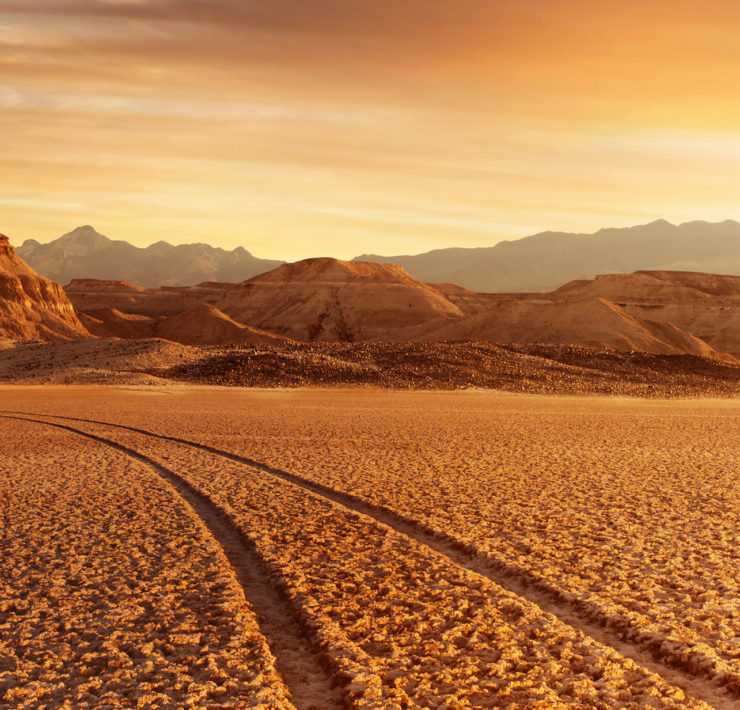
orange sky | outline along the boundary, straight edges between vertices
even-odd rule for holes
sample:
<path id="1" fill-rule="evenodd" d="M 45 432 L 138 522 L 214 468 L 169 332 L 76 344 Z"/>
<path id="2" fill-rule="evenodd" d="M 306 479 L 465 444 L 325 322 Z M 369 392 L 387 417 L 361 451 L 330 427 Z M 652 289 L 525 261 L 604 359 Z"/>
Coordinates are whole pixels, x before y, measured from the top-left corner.
<path id="1" fill-rule="evenodd" d="M 31 236 L 44 242 L 87 222 L 109 236 L 145 245 L 163 238 L 174 243 L 205 241 L 228 248 L 242 244 L 259 256 L 292 259 L 313 255 L 354 256 L 361 253 L 414 253 L 445 246 L 482 246 L 548 229 L 579 231 L 636 224 L 661 217 L 674 221 L 740 219 L 740 3 L 735 0 L 624 0 L 87 0 L 0 0 L 0 229 L 18 242 Z"/>

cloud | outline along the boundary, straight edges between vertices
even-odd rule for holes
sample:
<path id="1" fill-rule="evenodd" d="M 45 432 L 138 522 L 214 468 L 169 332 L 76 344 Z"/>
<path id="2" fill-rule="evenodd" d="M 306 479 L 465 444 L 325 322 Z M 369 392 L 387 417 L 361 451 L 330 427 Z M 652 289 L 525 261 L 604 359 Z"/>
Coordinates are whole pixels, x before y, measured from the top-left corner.
<path id="1" fill-rule="evenodd" d="M 205 231 L 211 210 L 234 240 L 246 224 L 267 234 L 343 241 L 347 230 L 409 238 L 419 250 L 485 234 L 487 223 L 512 237 L 547 227 L 597 228 L 599 214 L 652 215 L 691 193 L 715 208 L 736 201 L 729 168 L 722 149 L 740 124 L 740 100 L 734 90 L 740 63 L 735 47 L 740 5 L 736 0 L 621 2 L 607 0 L 137 0 L 0 0 L 0 133 L 5 139 L 0 191 L 18 196 L 18 225 L 24 220 L 22 209 L 38 198 L 41 210 L 80 204 L 80 222 L 93 221 L 97 209 L 120 213 L 131 229 L 165 221 L 193 239 L 209 238 L 175 213 L 180 195 L 184 211 L 197 204 Z M 630 137 L 692 135 L 709 136 L 709 142 L 675 141 L 653 150 Z M 678 172 L 673 154 L 686 157 L 692 164 Z"/>

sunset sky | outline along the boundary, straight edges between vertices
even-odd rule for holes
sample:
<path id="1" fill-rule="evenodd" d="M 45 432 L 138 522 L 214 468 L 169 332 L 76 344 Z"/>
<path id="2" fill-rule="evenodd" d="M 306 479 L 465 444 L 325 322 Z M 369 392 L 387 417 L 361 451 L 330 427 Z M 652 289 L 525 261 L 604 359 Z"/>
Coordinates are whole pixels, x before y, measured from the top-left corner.
<path id="1" fill-rule="evenodd" d="M 587 231 L 666 218 L 671 221 L 740 219 L 740 3 L 736 0 L 580 0 L 32 0 L 0 0 L 0 230 L 18 243 L 31 236 L 45 242 L 81 224 L 91 224 L 106 235 L 143 246 L 162 239 L 175 243 L 202 241 L 227 248 L 242 245 L 261 257 L 295 259 L 307 256 L 416 253 L 444 246 L 486 246 L 544 230 Z"/>

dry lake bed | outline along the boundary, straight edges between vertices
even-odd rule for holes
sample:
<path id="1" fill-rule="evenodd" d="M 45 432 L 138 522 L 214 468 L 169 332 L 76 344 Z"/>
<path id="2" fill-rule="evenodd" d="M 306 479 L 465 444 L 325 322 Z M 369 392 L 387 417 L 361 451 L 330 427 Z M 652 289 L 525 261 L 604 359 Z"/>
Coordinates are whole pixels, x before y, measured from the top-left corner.
<path id="1" fill-rule="evenodd" d="M 645 400 L 505 394 L 492 392 L 395 392 L 368 390 L 240 390 L 173 385 L 165 387 L 0 387 L 0 706 L 10 708 L 556 708 L 734 708 L 740 704 L 740 405 L 737 400 Z"/>

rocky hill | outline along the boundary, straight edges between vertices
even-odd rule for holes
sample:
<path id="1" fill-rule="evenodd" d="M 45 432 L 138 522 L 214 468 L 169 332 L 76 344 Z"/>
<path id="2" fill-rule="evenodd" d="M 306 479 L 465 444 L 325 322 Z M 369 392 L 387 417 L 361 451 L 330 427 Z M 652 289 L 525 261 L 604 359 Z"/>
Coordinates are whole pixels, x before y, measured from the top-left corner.
<path id="1" fill-rule="evenodd" d="M 317 258 L 283 265 L 268 273 L 253 278 L 225 292 L 216 306 L 237 321 L 298 340 L 353 341 L 377 338 L 398 339 L 408 330 L 438 319 L 445 320 L 462 317 L 464 312 L 440 291 L 411 277 L 399 266 L 340 261 L 328 258 Z"/>
<path id="2" fill-rule="evenodd" d="M 636 318 L 669 323 L 696 336 L 718 351 L 731 353 L 740 359 L 740 276 L 728 276 L 690 272 L 640 271 L 633 274 L 602 275 L 591 281 L 572 282 L 563 286 L 554 293 L 556 298 L 568 300 L 581 300 L 585 298 L 604 298 L 615 304 L 626 313 Z"/>
<path id="3" fill-rule="evenodd" d="M 39 275 L 18 257 L 6 236 L 0 234 L 0 340 L 11 341 L 22 341 L 33 340 L 50 341 L 69 340 L 90 337 L 88 333 L 78 318 L 71 303 L 60 285 Z"/>
<path id="4" fill-rule="evenodd" d="M 212 345 L 273 342 L 282 338 L 308 342 L 390 341 L 395 342 L 482 341 L 497 343 L 572 345 L 672 355 L 687 354 L 725 361 L 740 360 L 740 277 L 688 272 L 644 271 L 573 281 L 549 293 L 480 294 L 451 284 L 432 285 L 421 283 L 398 266 L 321 258 L 288 264 L 239 284 L 206 282 L 196 286 L 147 289 L 119 281 L 76 280 L 66 290 L 90 332 L 102 337 L 162 337 L 185 344 Z"/>
<path id="5" fill-rule="evenodd" d="M 641 271 L 630 274 L 603 275 L 591 280 L 573 281 L 548 294 L 504 294 L 489 298 L 489 307 L 462 319 L 430 328 L 417 336 L 424 341 L 477 339 L 499 343 L 536 343 L 609 347 L 624 351 L 641 351 L 656 354 L 689 354 L 725 360 L 740 359 L 740 276 L 726 276 L 688 272 Z"/>

